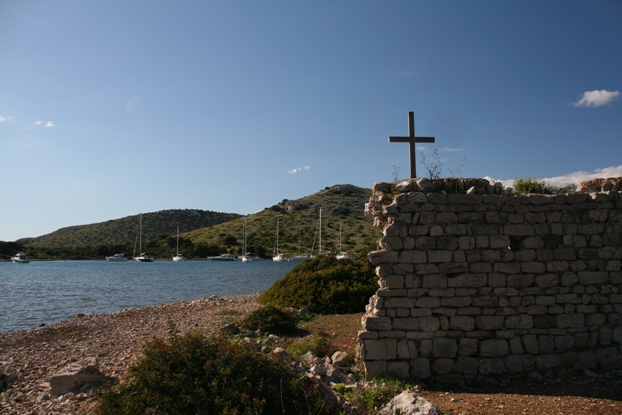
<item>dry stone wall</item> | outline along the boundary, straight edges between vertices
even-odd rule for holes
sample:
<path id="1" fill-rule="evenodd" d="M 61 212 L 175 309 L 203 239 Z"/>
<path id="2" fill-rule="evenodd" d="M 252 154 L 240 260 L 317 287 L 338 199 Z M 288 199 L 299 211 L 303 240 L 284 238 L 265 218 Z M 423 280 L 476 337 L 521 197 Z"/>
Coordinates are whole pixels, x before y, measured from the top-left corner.
<path id="1" fill-rule="evenodd" d="M 359 359 L 364 365 L 368 377 L 385 376 L 453 381 L 482 377 L 532 374 L 559 375 L 588 370 L 596 372 L 622 369 L 622 197 L 619 191 L 557 195 L 502 196 L 499 187 L 482 184 L 468 188 L 467 194 L 428 193 L 434 186 L 418 179 L 397 184 L 375 183 L 366 211 L 383 232 L 378 249 L 368 255 L 379 278 L 379 290 L 370 300 L 359 336 Z"/>

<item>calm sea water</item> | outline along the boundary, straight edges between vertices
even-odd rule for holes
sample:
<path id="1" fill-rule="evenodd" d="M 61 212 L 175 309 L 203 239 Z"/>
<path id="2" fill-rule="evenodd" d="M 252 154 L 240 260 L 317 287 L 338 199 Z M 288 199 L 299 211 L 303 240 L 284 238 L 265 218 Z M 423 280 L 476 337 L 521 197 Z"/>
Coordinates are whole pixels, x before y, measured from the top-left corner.
<path id="1" fill-rule="evenodd" d="M 70 318 L 77 313 L 104 313 L 123 309 L 171 303 L 208 297 L 212 295 L 225 296 L 249 294 L 266 290 L 277 280 L 282 278 L 298 263 L 292 262 L 258 261 L 245 263 L 240 261 L 189 261 L 177 263 L 172 261 L 156 261 L 151 263 L 94 261 L 35 261 L 27 264 L 0 263 L 0 332 L 25 329 Z"/>

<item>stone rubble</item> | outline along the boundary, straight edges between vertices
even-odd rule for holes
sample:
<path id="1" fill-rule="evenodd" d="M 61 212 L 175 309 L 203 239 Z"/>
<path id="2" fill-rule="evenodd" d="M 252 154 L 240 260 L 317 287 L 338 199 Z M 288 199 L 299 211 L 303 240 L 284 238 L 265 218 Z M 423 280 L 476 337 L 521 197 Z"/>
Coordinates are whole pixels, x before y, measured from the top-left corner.
<path id="1" fill-rule="evenodd" d="M 197 300 L 137 309 L 130 309 L 98 315 L 88 314 L 75 316 L 71 319 L 28 330 L 0 333 L 0 415 L 40 414 L 55 415 L 76 415 L 93 414 L 95 410 L 94 385 L 87 381 L 75 391 L 57 396 L 51 392 L 52 377 L 68 366 L 96 358 L 100 374 L 116 381 L 124 381 L 129 366 L 135 362 L 146 341 L 156 338 L 166 338 L 173 328 L 182 332 L 196 330 L 206 334 L 215 333 L 232 319 L 229 313 L 217 314 L 223 310 L 236 310 L 236 317 L 245 315 L 260 307 L 256 301 L 259 293 L 245 296 L 227 297 L 211 297 Z"/>

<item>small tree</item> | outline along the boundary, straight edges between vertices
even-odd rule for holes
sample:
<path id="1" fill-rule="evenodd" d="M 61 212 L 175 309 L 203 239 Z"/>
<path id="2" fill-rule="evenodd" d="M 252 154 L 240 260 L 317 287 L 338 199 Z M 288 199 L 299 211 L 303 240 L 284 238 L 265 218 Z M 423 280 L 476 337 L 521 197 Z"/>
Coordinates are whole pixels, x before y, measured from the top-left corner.
<path id="1" fill-rule="evenodd" d="M 438 179 L 440 178 L 444 168 L 447 168 L 448 173 L 449 177 L 453 178 L 458 177 L 461 173 L 461 169 L 466 158 L 464 158 L 455 166 L 452 165 L 452 160 L 449 160 L 447 164 L 440 156 L 436 148 L 433 152 L 433 156 L 431 161 L 428 161 L 424 154 L 421 155 L 421 162 L 424 166 L 428 173 L 428 177 L 432 180 Z"/>

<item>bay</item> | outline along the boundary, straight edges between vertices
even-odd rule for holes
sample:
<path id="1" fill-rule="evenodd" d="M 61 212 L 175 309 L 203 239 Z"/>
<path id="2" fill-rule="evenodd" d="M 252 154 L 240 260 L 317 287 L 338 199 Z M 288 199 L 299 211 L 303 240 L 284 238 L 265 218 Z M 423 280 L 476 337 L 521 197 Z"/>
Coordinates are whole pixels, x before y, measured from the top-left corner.
<path id="1" fill-rule="evenodd" d="M 208 297 L 212 295 L 223 296 L 242 295 L 265 291 L 276 281 L 283 278 L 298 262 L 255 261 L 251 262 L 231 261 L 194 261 L 176 262 L 163 260 L 150 263 L 94 261 L 34 261 L 28 264 L 0 263 L 0 332 L 26 329 L 67 319 L 78 313 L 91 313 L 98 314 L 126 309 L 178 302 Z"/>

